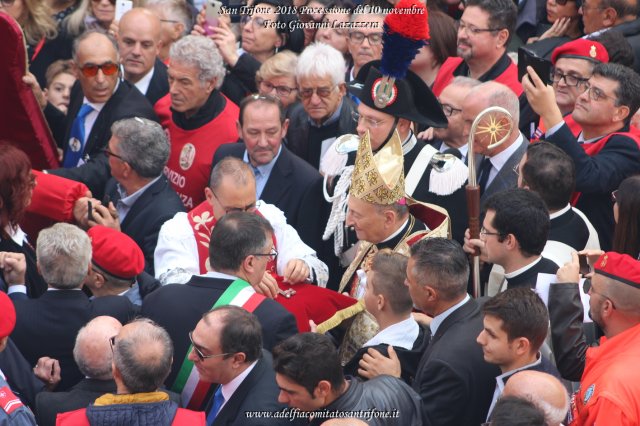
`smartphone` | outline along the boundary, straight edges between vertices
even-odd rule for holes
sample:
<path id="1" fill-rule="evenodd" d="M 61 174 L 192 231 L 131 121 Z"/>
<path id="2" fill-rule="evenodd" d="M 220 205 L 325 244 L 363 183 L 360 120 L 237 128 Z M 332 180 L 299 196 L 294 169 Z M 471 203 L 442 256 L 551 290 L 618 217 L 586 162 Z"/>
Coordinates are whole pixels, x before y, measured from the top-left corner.
<path id="1" fill-rule="evenodd" d="M 218 0 L 206 0 L 205 7 L 205 23 L 204 27 L 206 36 L 212 34 L 208 27 L 217 27 L 219 23 L 219 18 L 222 5 L 222 2 Z"/>
<path id="2" fill-rule="evenodd" d="M 587 255 L 579 255 L 579 273 L 583 276 L 585 276 L 591 272 L 591 269 L 588 260 Z"/>
<path id="3" fill-rule="evenodd" d="M 93 214 L 93 208 L 92 203 L 91 201 L 87 201 L 88 209 L 87 215 L 88 221 L 93 221 L 95 222 Z"/>
<path id="4" fill-rule="evenodd" d="M 133 2 L 130 0 L 116 0 L 115 7 L 115 21 L 119 21 L 126 12 L 130 11 L 133 7 Z"/>
<path id="5" fill-rule="evenodd" d="M 549 60 L 538 57 L 535 53 L 524 48 L 520 47 L 518 50 L 518 77 L 519 81 L 522 81 L 523 76 L 527 74 L 527 67 L 531 66 L 542 81 L 546 85 L 550 83 L 550 76 L 553 64 Z"/>

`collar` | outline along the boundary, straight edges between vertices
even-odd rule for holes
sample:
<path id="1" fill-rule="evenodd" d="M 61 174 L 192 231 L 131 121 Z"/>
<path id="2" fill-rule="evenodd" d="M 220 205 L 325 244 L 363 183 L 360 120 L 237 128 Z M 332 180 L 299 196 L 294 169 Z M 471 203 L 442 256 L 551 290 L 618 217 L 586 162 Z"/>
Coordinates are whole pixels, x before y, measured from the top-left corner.
<path id="1" fill-rule="evenodd" d="M 131 195 L 127 195 L 123 187 L 117 182 L 117 190 L 120 196 L 119 202 L 122 202 L 125 206 L 130 207 L 135 203 L 150 186 L 160 179 L 160 175 L 132 194 Z"/>
<path id="2" fill-rule="evenodd" d="M 518 138 L 508 147 L 503 151 L 489 158 L 492 165 L 496 170 L 500 171 L 509 159 L 517 150 L 522 143 L 524 139 L 522 133 L 519 132 Z"/>
<path id="3" fill-rule="evenodd" d="M 142 94 L 146 95 L 151 81 L 154 73 L 155 67 L 152 67 L 151 70 L 136 83 L 134 85 Z"/>
<path id="4" fill-rule="evenodd" d="M 450 146 L 443 141 L 443 142 L 440 147 L 439 151 L 442 153 L 448 149 L 456 149 L 460 152 L 463 157 L 462 162 L 467 157 L 469 146 L 468 148 L 468 143 L 458 148 Z"/>
<path id="5" fill-rule="evenodd" d="M 567 212 L 571 209 L 571 205 L 569 204 L 567 204 L 564 208 L 560 210 L 550 214 L 550 220 L 552 220 L 558 217 L 559 217 Z"/>
<path id="6" fill-rule="evenodd" d="M 419 325 L 411 315 L 409 318 L 394 324 L 382 330 L 367 342 L 363 346 L 374 346 L 380 344 L 387 344 L 392 346 L 401 347 L 408 350 L 412 349 L 413 345 L 419 334 Z"/>
<path id="7" fill-rule="evenodd" d="M 238 388 L 245 379 L 251 372 L 255 367 L 258 361 L 256 360 L 251 364 L 241 373 L 229 382 L 221 385 L 221 392 L 224 398 L 224 403 L 228 402 Z"/>
<path id="8" fill-rule="evenodd" d="M 207 273 L 200 275 L 201 277 L 214 278 L 225 279 L 229 279 L 234 281 L 238 279 L 239 279 L 239 277 L 231 275 L 226 274 L 221 272 L 213 271 L 208 271 Z"/>
<path id="9" fill-rule="evenodd" d="M 416 145 L 417 143 L 417 139 L 414 133 L 410 129 L 410 132 L 408 136 L 402 143 L 402 147 L 403 155 L 407 155 Z"/>
<path id="10" fill-rule="evenodd" d="M 586 140 L 584 138 L 583 132 L 580 132 L 577 139 L 578 143 L 583 144 L 588 144 L 596 142 L 604 137 L 605 136 L 600 136 Z"/>
<path id="11" fill-rule="evenodd" d="M 528 370 L 535 366 L 540 365 L 542 360 L 541 354 L 542 353 L 538 352 L 536 360 L 533 362 L 524 366 L 508 371 L 496 377 L 496 383 L 502 394 L 502 392 L 505 384 L 509 377 L 520 371 L 524 370 Z"/>
<path id="12" fill-rule="evenodd" d="M 171 107 L 172 117 L 175 124 L 180 128 L 184 130 L 189 131 L 197 129 L 212 121 L 215 118 L 223 111 L 227 104 L 226 99 L 218 89 L 214 89 L 203 105 L 190 118 L 186 118 L 184 113 L 175 111 Z"/>
<path id="13" fill-rule="evenodd" d="M 243 157 L 243 161 L 249 165 L 253 169 L 257 170 L 263 176 L 269 176 L 282 151 L 282 144 L 281 144 L 277 153 L 275 157 L 268 163 L 263 165 L 255 166 L 251 163 L 248 154 L 248 150 L 245 149 Z"/>
<path id="14" fill-rule="evenodd" d="M 307 114 L 307 118 L 309 123 L 311 127 L 314 127 L 319 128 L 327 126 L 339 120 L 340 114 L 344 103 L 344 99 L 342 99 L 333 114 L 327 119 L 319 125 L 318 126 L 312 118 Z"/>
<path id="15" fill-rule="evenodd" d="M 523 267 L 517 270 L 510 273 L 505 273 L 505 278 L 508 279 L 513 278 L 523 273 L 532 268 L 539 263 L 542 259 L 542 255 L 539 255 L 535 260 Z"/>
<path id="16" fill-rule="evenodd" d="M 95 406 L 102 406 L 120 404 L 126 404 L 149 403 L 165 401 L 169 401 L 169 395 L 165 392 L 149 392 L 147 393 L 121 394 L 114 394 L 108 393 L 96 399 L 94 403 Z"/>
<path id="17" fill-rule="evenodd" d="M 7 224 L 4 229 L 6 233 L 17 245 L 22 246 L 26 240 L 26 234 L 18 225 L 15 229 L 9 224 Z"/>
<path id="18" fill-rule="evenodd" d="M 465 297 L 462 301 L 451 307 L 445 311 L 435 316 L 432 320 L 430 324 L 431 336 L 435 336 L 439 327 L 449 315 L 450 315 L 456 310 L 463 306 L 463 305 L 469 301 L 470 297 L 467 293 Z"/>
<path id="19" fill-rule="evenodd" d="M 98 103 L 90 102 L 84 95 L 83 100 L 83 104 L 87 104 L 91 106 L 96 112 L 100 113 L 106 104 L 106 102 L 104 103 Z M 118 79 L 114 88 L 112 95 L 118 90 L 120 84 L 120 80 Z"/>
<path id="20" fill-rule="evenodd" d="M 408 217 L 401 227 L 397 230 L 391 235 L 382 241 L 380 242 L 383 243 L 391 240 L 400 234 L 405 229 L 408 224 L 410 219 L 410 214 Z"/>

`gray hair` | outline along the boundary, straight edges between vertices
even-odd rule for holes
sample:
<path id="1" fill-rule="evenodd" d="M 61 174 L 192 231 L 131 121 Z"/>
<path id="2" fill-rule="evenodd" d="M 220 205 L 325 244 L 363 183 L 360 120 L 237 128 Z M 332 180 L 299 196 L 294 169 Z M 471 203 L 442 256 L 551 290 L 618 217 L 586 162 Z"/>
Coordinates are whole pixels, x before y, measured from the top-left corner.
<path id="1" fill-rule="evenodd" d="M 170 151 L 170 146 L 165 132 L 159 124 L 153 121 L 142 118 L 136 117 L 117 121 L 111 126 L 112 135 L 116 137 L 119 141 L 119 154 L 132 168 L 140 177 L 149 178 L 155 178 L 161 175 L 169 157 Z"/>
<path id="2" fill-rule="evenodd" d="M 234 182 L 238 187 L 242 187 L 246 185 L 254 179 L 253 172 L 247 163 L 235 157 L 225 157 L 213 167 L 210 178 L 209 186 L 213 191 L 217 190 L 220 186 L 224 177 L 228 176 L 232 177 Z"/>
<path id="3" fill-rule="evenodd" d="M 116 53 L 116 62 L 119 63 L 119 51 L 118 47 L 117 42 L 114 38 L 97 30 L 88 30 L 83 33 L 73 40 L 72 57 L 73 61 L 77 64 L 79 64 L 77 54 L 80 44 L 88 38 L 96 34 L 102 36 L 108 40 L 113 46 Z"/>
<path id="4" fill-rule="evenodd" d="M 166 17 L 169 19 L 175 20 L 184 25 L 183 36 L 185 36 L 190 33 L 193 25 L 192 16 L 185 0 L 147 0 L 142 7 L 156 6 L 161 7 L 164 12 Z"/>
<path id="5" fill-rule="evenodd" d="M 344 83 L 347 67 L 342 53 L 330 45 L 323 43 L 312 43 L 303 50 L 298 59 L 298 63 L 296 69 L 296 78 L 299 84 L 300 78 L 311 78 L 309 77 L 323 78 L 327 76 L 331 77 L 333 84 L 336 85 Z"/>
<path id="6" fill-rule="evenodd" d="M 449 85 L 453 85 L 463 87 L 472 88 L 477 86 L 481 84 L 479 80 L 464 76 L 456 76 Z"/>
<path id="7" fill-rule="evenodd" d="M 217 47 L 213 41 L 206 37 L 189 35 L 182 38 L 173 44 L 170 49 L 170 59 L 171 63 L 178 63 L 196 67 L 199 71 L 199 80 L 203 85 L 216 77 L 216 88 L 220 88 L 224 80 L 225 73 L 226 73 L 222 58 Z"/>
<path id="8" fill-rule="evenodd" d="M 91 242 L 89 236 L 77 226 L 65 223 L 59 223 L 41 231 L 38 237 L 36 250 L 37 260 L 41 275 L 50 286 L 59 289 L 72 289 L 80 287 L 86 278 L 91 260 L 92 252 Z"/>
<path id="9" fill-rule="evenodd" d="M 129 393 L 137 393 L 154 392 L 161 386 L 170 372 L 173 356 L 173 344 L 167 331 L 151 320 L 146 318 L 138 318 L 127 325 L 130 329 L 123 338 L 115 338 L 113 362 L 120 374 L 121 378 Z"/>
<path id="10" fill-rule="evenodd" d="M 476 86 L 475 86 L 471 92 L 482 96 L 486 103 L 486 107 L 495 106 L 501 107 L 508 111 L 513 118 L 515 131 L 517 131 L 520 114 L 520 107 L 518 98 L 512 90 L 503 84 L 493 81 L 488 81 Z"/>
<path id="11" fill-rule="evenodd" d="M 113 355 L 109 345 L 109 338 L 117 334 L 121 328 L 121 324 L 117 327 L 114 325 L 120 323 L 115 318 L 102 316 L 93 319 L 80 329 L 77 335 L 73 352 L 74 359 L 81 373 L 89 378 L 99 380 L 108 380 L 112 379 L 112 367 Z"/>

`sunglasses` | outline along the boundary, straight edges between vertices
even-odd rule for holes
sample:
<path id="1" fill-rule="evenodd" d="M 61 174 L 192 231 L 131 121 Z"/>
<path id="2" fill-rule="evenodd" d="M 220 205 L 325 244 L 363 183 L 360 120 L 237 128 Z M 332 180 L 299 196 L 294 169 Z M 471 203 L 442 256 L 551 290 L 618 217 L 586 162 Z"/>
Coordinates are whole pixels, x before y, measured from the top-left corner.
<path id="1" fill-rule="evenodd" d="M 105 76 L 109 76 L 113 75 L 117 73 L 119 68 L 117 64 L 111 62 L 107 62 L 107 63 L 99 65 L 89 64 L 83 66 L 80 69 L 82 73 L 85 77 L 95 77 L 98 73 L 99 70 L 101 70 Z"/>

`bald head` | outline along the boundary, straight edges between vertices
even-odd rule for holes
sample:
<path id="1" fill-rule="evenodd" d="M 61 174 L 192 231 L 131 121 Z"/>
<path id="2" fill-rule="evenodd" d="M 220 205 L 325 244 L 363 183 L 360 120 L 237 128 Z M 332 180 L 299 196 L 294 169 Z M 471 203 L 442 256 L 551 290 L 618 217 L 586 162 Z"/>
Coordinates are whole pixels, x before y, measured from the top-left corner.
<path id="1" fill-rule="evenodd" d="M 74 359 L 80 370 L 87 377 L 99 380 L 110 380 L 112 377 L 112 353 L 110 346 L 109 339 L 119 333 L 122 325 L 119 321 L 112 317 L 108 316 L 101 316 L 95 318 L 86 324 L 78 333 L 73 351 Z"/>
<path id="2" fill-rule="evenodd" d="M 502 396 L 514 396 L 529 399 L 545 413 L 545 418 L 548 424 L 552 426 L 561 424 L 565 418 L 569 408 L 569 397 L 566 389 L 558 379 L 549 374 L 537 371 L 525 370 L 517 373 L 510 377 L 505 386 L 503 392 Z"/>
<path id="3" fill-rule="evenodd" d="M 158 17 L 154 13 L 147 9 L 141 8 L 135 8 L 124 14 L 119 23 L 118 42 L 121 57 L 121 61 L 125 71 L 125 79 L 133 83 L 136 83 L 148 74 L 154 66 L 156 58 L 162 43 L 160 39 L 161 31 L 161 23 Z"/>

